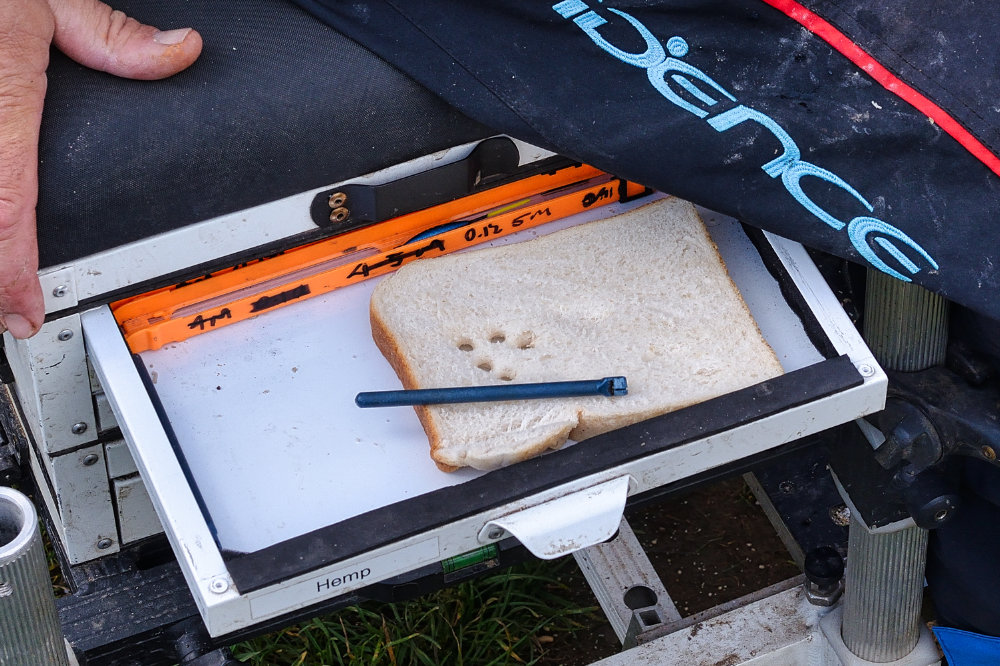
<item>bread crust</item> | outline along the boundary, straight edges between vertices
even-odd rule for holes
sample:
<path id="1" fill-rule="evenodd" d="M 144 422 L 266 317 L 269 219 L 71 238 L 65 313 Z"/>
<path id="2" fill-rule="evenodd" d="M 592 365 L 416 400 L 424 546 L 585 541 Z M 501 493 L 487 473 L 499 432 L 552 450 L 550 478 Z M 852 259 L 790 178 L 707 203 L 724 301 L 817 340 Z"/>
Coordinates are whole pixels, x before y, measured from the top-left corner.
<path id="1" fill-rule="evenodd" d="M 735 292 L 739 294 L 740 290 L 733 280 L 728 267 L 717 245 L 705 227 L 703 226 L 701 230 L 714 253 L 717 262 L 723 266 L 731 289 Z M 753 316 L 745 300 L 741 297 L 738 302 L 747 320 L 752 323 L 753 329 L 757 337 L 763 340 L 764 336 L 757 321 Z M 770 345 L 766 345 L 766 352 L 770 354 L 769 363 L 780 369 L 782 367 L 779 359 Z M 687 407 L 694 402 L 682 406 Z"/>
<path id="2" fill-rule="evenodd" d="M 550 449 L 554 450 L 563 446 L 567 441 L 576 424 L 571 422 L 563 424 L 559 430 L 551 429 L 551 434 L 534 442 L 529 445 L 520 447 L 506 456 L 503 465 L 508 465 L 535 457 Z M 448 458 L 443 448 L 439 448 L 437 452 L 438 456 L 435 460 L 439 468 L 445 471 L 453 471 L 469 465 L 464 461 L 454 460 L 459 464 L 453 467 L 441 461 Z M 488 467 L 479 466 L 478 469 L 488 469 Z"/>
<path id="3" fill-rule="evenodd" d="M 370 304 L 369 311 L 370 321 L 373 339 L 376 345 L 400 379 L 405 390 L 420 388 L 413 372 L 401 352 L 399 343 L 382 320 L 378 314 L 373 300 Z M 440 447 L 441 438 L 433 419 L 426 406 L 416 405 L 414 409 L 430 443 L 430 454 L 438 468 L 445 472 L 452 472 L 461 468 L 439 460 L 437 451 Z"/>

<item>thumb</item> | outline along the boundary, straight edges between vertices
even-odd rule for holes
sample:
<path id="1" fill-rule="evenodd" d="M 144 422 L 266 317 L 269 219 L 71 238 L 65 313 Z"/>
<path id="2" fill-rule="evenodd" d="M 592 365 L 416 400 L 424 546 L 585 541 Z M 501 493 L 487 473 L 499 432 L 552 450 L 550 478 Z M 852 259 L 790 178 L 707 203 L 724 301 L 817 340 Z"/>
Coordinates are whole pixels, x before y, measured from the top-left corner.
<path id="1" fill-rule="evenodd" d="M 48 62 L 49 43 L 52 33 L 52 18 L 44 4 L 29 2 L 0 2 L 0 333 L 7 329 L 17 338 L 29 337 L 38 329 L 44 318 L 43 298 L 37 275 L 37 246 L 35 238 L 35 208 L 37 189 L 37 152 L 39 127 L 46 84 L 44 73 Z"/>
<path id="2" fill-rule="evenodd" d="M 202 40 L 197 32 L 189 28 L 161 31 L 154 27 L 139 22 L 97 0 L 49 0 L 55 20 L 54 44 L 65 54 L 79 63 L 91 68 L 127 78 L 152 80 L 168 77 L 186 68 L 196 60 L 202 50 Z"/>

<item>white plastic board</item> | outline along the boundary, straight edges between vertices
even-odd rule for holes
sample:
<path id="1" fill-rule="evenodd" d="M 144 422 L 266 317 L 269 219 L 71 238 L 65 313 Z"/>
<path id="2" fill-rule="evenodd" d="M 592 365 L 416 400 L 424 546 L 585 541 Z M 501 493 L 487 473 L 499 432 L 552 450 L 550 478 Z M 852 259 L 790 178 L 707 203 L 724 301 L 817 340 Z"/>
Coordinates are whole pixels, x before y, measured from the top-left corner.
<path id="1" fill-rule="evenodd" d="M 371 340 L 367 305 L 377 280 L 370 280 L 141 355 L 223 549 L 254 551 L 376 508 L 482 475 L 475 470 L 441 473 L 430 459 L 427 440 L 411 407 L 361 410 L 352 402 L 359 391 L 400 388 L 399 381 Z M 751 311 L 787 371 L 822 360 L 738 224 L 728 218 L 703 211 L 703 217 Z M 515 242 L 647 203 L 643 201 L 596 210 L 494 242 Z"/>

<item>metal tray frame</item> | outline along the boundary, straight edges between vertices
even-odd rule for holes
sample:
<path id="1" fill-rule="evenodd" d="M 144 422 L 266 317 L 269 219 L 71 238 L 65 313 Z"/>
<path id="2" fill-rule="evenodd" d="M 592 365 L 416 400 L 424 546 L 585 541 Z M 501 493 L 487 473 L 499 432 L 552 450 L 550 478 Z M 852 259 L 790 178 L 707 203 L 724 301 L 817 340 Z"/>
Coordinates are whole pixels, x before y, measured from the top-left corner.
<path id="1" fill-rule="evenodd" d="M 571 496 L 586 508 L 594 497 L 613 507 L 600 509 L 617 523 L 626 495 L 640 494 L 866 415 L 883 408 L 887 379 L 804 249 L 799 245 L 764 232 L 762 249 L 781 265 L 786 294 L 809 311 L 813 324 L 820 327 L 824 360 L 782 378 L 789 387 L 805 388 L 801 395 L 782 398 L 784 404 L 770 403 L 731 427 L 694 436 L 689 434 L 651 448 L 649 452 L 603 468 L 580 467 L 584 473 L 540 483 L 538 489 L 473 510 L 359 553 L 309 552 L 325 543 L 311 534 L 259 552 L 235 557 L 221 550 L 182 460 L 177 456 L 167 419 L 158 406 L 153 388 L 126 346 L 107 305 L 92 309 L 81 316 L 89 354 L 210 634 L 218 637 L 285 615 L 363 587 L 472 550 L 515 532 L 518 520 L 542 510 L 546 521 L 566 522 L 565 511 L 544 512 L 544 507 Z M 660 438 L 671 429 L 670 420 L 698 414 L 697 409 L 712 411 L 712 404 L 704 403 L 628 429 L 635 446 L 645 437 Z M 759 405 L 771 388 L 757 386 L 746 390 L 749 404 Z M 498 473 L 518 475 L 523 463 Z M 831 378 L 829 387 L 819 386 L 823 377 Z M 252 575 L 272 566 L 263 578 Z M 320 531 L 335 534 L 336 524 Z"/>

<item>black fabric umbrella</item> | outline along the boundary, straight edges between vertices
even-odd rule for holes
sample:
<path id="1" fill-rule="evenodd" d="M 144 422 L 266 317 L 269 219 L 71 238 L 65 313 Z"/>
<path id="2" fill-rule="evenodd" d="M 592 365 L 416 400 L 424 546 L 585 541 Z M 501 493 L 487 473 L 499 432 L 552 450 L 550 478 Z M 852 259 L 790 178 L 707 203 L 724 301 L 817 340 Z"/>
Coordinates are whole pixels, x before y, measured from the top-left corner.
<path id="1" fill-rule="evenodd" d="M 814 247 L 917 283 L 995 319 L 1000 319 L 1000 299 L 993 298 L 1000 281 L 1000 228 L 992 219 L 1000 207 L 998 60 L 994 53 L 1000 6 L 984 2 L 959 3 L 760 0 L 587 1 L 470 3 L 459 0 L 342 3 L 331 0 L 299 0 L 301 5 L 382 56 L 471 117 L 487 125 L 605 169 L 696 202 Z"/>
<path id="2" fill-rule="evenodd" d="M 992 319 L 1000 321 L 1000 227 L 994 219 L 1000 209 L 1000 97 L 1000 57 L 994 47 L 1000 32 L 1000 5 L 988 2 L 930 3 L 917 0 L 691 0 L 641 1 L 566 0 L 558 2 L 427 0 L 421 2 L 298 0 L 303 7 L 382 56 L 464 113 L 486 125 L 839 256 L 919 284 Z M 1000 583 L 996 492 L 997 470 L 970 462 L 964 490 L 966 510 L 932 538 L 927 573 L 942 624 L 1000 635 L 1000 608 L 993 592 Z M 971 320 L 995 334 L 979 335 L 978 346 L 1000 359 L 996 322 Z"/>

